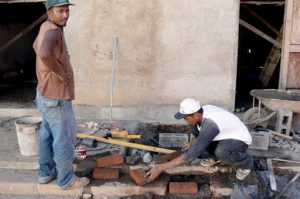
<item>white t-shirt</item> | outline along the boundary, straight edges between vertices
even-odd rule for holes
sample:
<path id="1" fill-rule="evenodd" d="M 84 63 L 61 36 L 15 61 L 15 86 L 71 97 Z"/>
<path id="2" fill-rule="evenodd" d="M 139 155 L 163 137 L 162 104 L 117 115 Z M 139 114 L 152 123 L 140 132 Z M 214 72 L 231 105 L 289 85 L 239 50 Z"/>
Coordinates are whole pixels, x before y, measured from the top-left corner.
<path id="1" fill-rule="evenodd" d="M 203 106 L 202 107 L 204 112 L 203 113 L 203 118 L 208 118 L 215 122 L 220 130 L 219 134 L 215 137 L 213 141 L 217 141 L 227 139 L 234 139 L 239 140 L 244 142 L 248 145 L 250 145 L 252 141 L 252 138 L 247 128 L 241 120 L 236 116 L 232 113 L 226 110 L 216 106 L 210 105 L 205 105 Z"/>

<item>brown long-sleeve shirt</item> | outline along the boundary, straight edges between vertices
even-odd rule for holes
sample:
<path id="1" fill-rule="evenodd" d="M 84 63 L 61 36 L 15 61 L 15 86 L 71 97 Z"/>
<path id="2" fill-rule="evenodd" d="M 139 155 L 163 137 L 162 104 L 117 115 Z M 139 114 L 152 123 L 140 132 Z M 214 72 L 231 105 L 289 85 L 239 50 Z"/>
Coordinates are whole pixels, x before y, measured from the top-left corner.
<path id="1" fill-rule="evenodd" d="M 37 88 L 40 92 L 42 96 L 47 98 L 54 99 L 74 100 L 74 76 L 72 67 L 70 63 L 70 56 L 69 56 L 62 29 L 50 21 L 46 21 L 41 25 L 39 33 L 33 45 L 36 55 L 36 71 L 38 82 Z M 55 59 L 57 64 L 53 66 L 47 65 L 47 62 L 43 61 L 42 57 L 41 48 L 46 32 L 53 29 L 55 30 L 59 30 L 59 38 L 57 38 L 57 42 L 53 44 L 53 50 L 52 55 L 54 56 L 49 58 Z M 68 80 L 63 78 L 68 77 Z"/>

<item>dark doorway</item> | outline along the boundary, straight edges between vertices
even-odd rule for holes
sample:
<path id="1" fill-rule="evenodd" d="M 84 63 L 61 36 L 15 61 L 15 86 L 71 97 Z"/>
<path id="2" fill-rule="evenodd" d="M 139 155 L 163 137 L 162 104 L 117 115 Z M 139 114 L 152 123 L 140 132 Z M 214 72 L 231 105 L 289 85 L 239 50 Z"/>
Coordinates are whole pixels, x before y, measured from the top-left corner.
<path id="1" fill-rule="evenodd" d="M 241 1 L 240 14 L 239 39 L 238 58 L 237 80 L 236 93 L 236 104 L 235 102 L 236 111 L 242 111 L 252 107 L 252 96 L 249 94 L 251 90 L 255 89 L 272 88 L 277 89 L 278 87 L 279 79 L 281 48 L 275 45 L 276 42 L 281 45 L 282 32 L 280 31 L 283 24 L 284 10 L 284 1 L 279 4 L 248 4 Z M 275 41 L 275 44 L 262 37 L 266 35 Z M 255 33 L 254 29 L 262 31 L 262 33 Z M 273 50 L 277 48 L 277 52 L 275 54 Z M 274 60 L 274 56 L 278 58 L 275 62 Z M 272 67 L 273 63 L 273 70 L 270 70 L 270 66 Z M 269 75 L 266 79 L 266 74 Z M 249 23 L 250 25 L 246 27 Z"/>
<path id="2" fill-rule="evenodd" d="M 34 106 L 34 98 L 36 85 L 37 83 L 35 69 L 35 54 L 33 50 L 32 45 L 38 33 L 40 24 L 38 24 L 28 32 L 21 37 L 6 48 L 3 49 L 0 53 L 0 105 L 3 109 L 8 107 L 13 108 L 27 107 Z M 4 46 L 12 39 L 22 32 L 43 15 L 46 11 L 45 7 L 43 3 L 0 3 L 0 47 Z"/>

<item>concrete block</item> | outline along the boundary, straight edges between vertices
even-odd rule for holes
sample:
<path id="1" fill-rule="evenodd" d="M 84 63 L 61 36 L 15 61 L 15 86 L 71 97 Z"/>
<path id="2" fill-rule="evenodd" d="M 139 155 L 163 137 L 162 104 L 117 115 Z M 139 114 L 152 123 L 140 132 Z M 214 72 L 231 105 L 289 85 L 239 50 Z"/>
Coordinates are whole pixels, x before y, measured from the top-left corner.
<path id="1" fill-rule="evenodd" d="M 118 165 L 124 164 L 125 162 L 125 160 L 123 156 L 119 155 L 112 155 L 110 156 L 103 157 L 101 158 L 97 158 L 97 167 L 101 168 L 113 166 Z"/>
<path id="2" fill-rule="evenodd" d="M 165 148 L 179 148 L 183 147 L 184 144 L 188 142 L 189 138 L 189 136 L 188 134 L 176 133 L 160 133 L 159 136 L 159 146 Z"/>
<path id="3" fill-rule="evenodd" d="M 119 178 L 120 174 L 120 173 L 119 169 L 115 168 L 95 168 L 93 172 L 93 177 L 94 179 L 109 180 L 115 180 Z"/>
<path id="4" fill-rule="evenodd" d="M 198 186 L 196 182 L 170 182 L 169 185 L 169 193 L 172 194 L 197 194 L 198 192 Z"/>
<path id="5" fill-rule="evenodd" d="M 229 179 L 229 175 L 225 174 L 220 174 L 216 175 L 210 175 L 210 190 L 212 193 L 213 197 L 218 197 L 229 196 L 233 191 L 233 185 Z"/>
<path id="6" fill-rule="evenodd" d="M 252 137 L 252 142 L 250 146 L 249 144 L 249 149 L 262 150 L 268 150 L 270 141 L 270 132 L 262 131 L 250 131 L 250 133 Z"/>
<path id="7" fill-rule="evenodd" d="M 139 186 L 135 184 L 129 180 L 129 176 L 123 176 L 117 181 L 119 182 L 96 181 L 92 182 L 91 187 L 91 191 L 94 197 L 96 198 L 100 198 L 104 195 L 124 197 L 126 196 L 137 195 L 144 195 L 144 194 L 149 192 L 162 196 L 166 195 L 169 178 L 168 176 L 162 176 L 157 180 L 151 183 L 144 186 Z"/>
<path id="8" fill-rule="evenodd" d="M 83 188 L 77 188 L 68 190 L 64 190 L 60 189 L 56 183 L 56 181 L 53 181 L 47 184 L 37 184 L 37 191 L 39 195 L 49 195 L 66 196 L 81 196 L 83 192 Z"/>
<path id="9" fill-rule="evenodd" d="M 27 195 L 38 194 L 37 191 L 37 187 L 36 183 L 22 183 L 15 181 L 17 182 L 0 182 L 0 195 L 5 194 L 15 194 L 22 195 L 20 194 Z"/>
<path id="10" fill-rule="evenodd" d="M 146 184 L 147 182 L 147 177 L 145 177 L 146 173 L 143 169 L 133 169 L 135 170 L 131 170 L 130 173 L 131 178 L 132 178 L 137 185 L 142 186 Z"/>
<path id="11" fill-rule="evenodd" d="M 279 109 L 277 113 L 277 116 L 275 128 L 276 132 L 282 133 L 288 135 L 289 135 L 291 128 L 292 120 L 293 116 L 293 112 L 289 109 Z"/>
<path id="12" fill-rule="evenodd" d="M 36 171 L 26 170 L 5 169 L 0 169 L 0 195 L 3 194 L 37 194 L 37 186 Z"/>

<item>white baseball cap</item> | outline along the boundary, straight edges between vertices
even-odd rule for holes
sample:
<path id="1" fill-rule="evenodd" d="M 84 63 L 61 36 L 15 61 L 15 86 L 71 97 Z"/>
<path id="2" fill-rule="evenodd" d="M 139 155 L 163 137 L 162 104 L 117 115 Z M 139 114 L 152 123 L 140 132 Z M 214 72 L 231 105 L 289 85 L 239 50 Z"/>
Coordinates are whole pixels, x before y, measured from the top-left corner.
<path id="1" fill-rule="evenodd" d="M 195 113 L 201 109 L 201 106 L 199 101 L 190 98 L 186 98 L 188 99 L 184 99 L 180 104 L 180 107 L 179 112 L 174 115 L 175 118 L 178 119 L 182 119 L 191 114 Z"/>

